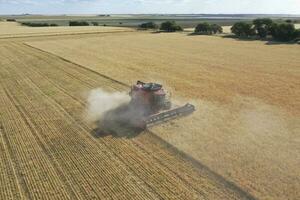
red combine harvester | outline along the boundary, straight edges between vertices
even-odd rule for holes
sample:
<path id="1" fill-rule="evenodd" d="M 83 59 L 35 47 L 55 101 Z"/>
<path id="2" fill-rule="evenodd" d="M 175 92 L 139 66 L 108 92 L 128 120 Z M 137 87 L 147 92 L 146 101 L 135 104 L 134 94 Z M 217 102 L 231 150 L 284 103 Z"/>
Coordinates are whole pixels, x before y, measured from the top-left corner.
<path id="1" fill-rule="evenodd" d="M 180 107 L 172 106 L 171 102 L 169 99 L 167 94 L 161 85 L 156 83 L 145 83 L 137 80 L 137 83 L 131 87 L 131 91 L 129 92 L 130 98 L 131 96 L 130 107 L 139 112 L 135 117 L 139 118 L 137 126 L 143 129 L 154 124 L 163 122 L 168 121 L 177 117 L 187 115 L 195 111 L 195 106 L 188 103 L 185 105 Z"/>

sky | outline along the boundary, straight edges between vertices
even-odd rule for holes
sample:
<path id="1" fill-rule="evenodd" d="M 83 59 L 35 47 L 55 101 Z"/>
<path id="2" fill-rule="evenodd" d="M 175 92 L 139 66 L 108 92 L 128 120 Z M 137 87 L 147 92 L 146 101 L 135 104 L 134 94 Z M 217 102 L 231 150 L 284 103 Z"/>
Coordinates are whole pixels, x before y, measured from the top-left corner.
<path id="1" fill-rule="evenodd" d="M 156 13 L 169 14 L 248 14 L 300 14 L 300 0 L 0 0 L 0 15 L 11 14 L 22 14 L 26 13 L 33 14 L 152 14 Z"/>

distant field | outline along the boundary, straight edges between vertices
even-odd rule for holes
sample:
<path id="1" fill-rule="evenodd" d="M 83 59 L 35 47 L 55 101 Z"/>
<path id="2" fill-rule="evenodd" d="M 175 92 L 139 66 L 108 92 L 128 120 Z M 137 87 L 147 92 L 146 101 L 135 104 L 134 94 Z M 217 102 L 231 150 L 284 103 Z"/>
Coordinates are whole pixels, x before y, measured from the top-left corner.
<path id="1" fill-rule="evenodd" d="M 93 33 L 97 33 L 125 31 L 132 31 L 132 30 L 128 28 L 108 27 L 99 26 L 95 27 L 96 26 L 78 27 L 33 27 L 21 26 L 20 24 L 13 22 L 0 22 L 0 38 L 18 37 L 35 36 L 57 35 L 72 34 Z"/>
<path id="2" fill-rule="evenodd" d="M 184 15 L 113 15 L 104 17 L 102 16 L 89 15 L 83 16 L 33 16 L 30 15 L 26 16 L 5 16 L 8 18 L 14 18 L 20 22 L 26 22 L 53 23 L 57 24 L 61 26 L 67 26 L 71 20 L 76 20 L 81 21 L 79 20 L 90 22 L 97 22 L 101 25 L 115 26 L 128 27 L 136 27 L 142 23 L 152 21 L 158 24 L 168 20 L 175 21 L 182 26 L 186 28 L 191 27 L 195 27 L 198 23 L 202 22 L 206 22 L 215 23 L 222 25 L 231 25 L 236 22 L 242 20 L 249 21 L 249 17 L 239 16 L 218 16 Z"/>
<path id="3" fill-rule="evenodd" d="M 97 22 L 101 25 L 115 26 L 122 27 L 136 27 L 142 23 L 152 21 L 158 24 L 168 20 L 175 21 L 179 24 L 185 28 L 195 27 L 198 23 L 203 22 L 215 23 L 224 26 L 230 26 L 239 21 L 244 21 L 249 22 L 255 18 L 270 17 L 277 21 L 283 21 L 286 19 L 290 19 L 295 20 L 300 22 L 300 16 L 271 15 L 204 15 L 198 14 L 200 15 L 112 15 L 108 16 L 86 15 L 71 15 L 49 16 L 36 15 L 4 16 L 0 16 L 0 18 L 14 18 L 20 22 L 26 22 L 53 23 L 57 24 L 61 26 L 67 26 L 70 20 L 74 20 L 92 22 Z"/>
<path id="4" fill-rule="evenodd" d="M 173 20 L 180 25 L 185 28 L 192 27 L 194 27 L 201 22 L 205 22 L 214 23 L 222 25 L 231 25 L 238 21 L 241 21 L 238 19 L 192 19 L 178 18 L 158 18 L 160 19 L 152 18 L 138 19 L 134 18 L 116 19 L 108 19 L 88 18 L 86 19 L 78 19 L 80 22 L 80 20 L 90 22 L 88 23 L 94 22 L 98 22 L 100 26 L 102 25 L 122 27 L 136 27 L 143 23 L 151 21 L 157 24 L 161 24 L 162 22 L 170 20 L 173 21 Z M 29 20 L 25 19 L 27 20 L 19 20 L 17 21 L 24 22 L 30 22 L 49 23 L 53 23 L 57 24 L 61 26 L 68 26 L 70 20 L 60 19 L 62 20 L 52 19 L 46 20 L 40 19 L 36 20 L 32 19 L 33 20 Z M 73 20 L 77 20 L 75 19 L 70 19 Z M 247 21 L 249 20 L 245 20 L 243 21 Z"/>

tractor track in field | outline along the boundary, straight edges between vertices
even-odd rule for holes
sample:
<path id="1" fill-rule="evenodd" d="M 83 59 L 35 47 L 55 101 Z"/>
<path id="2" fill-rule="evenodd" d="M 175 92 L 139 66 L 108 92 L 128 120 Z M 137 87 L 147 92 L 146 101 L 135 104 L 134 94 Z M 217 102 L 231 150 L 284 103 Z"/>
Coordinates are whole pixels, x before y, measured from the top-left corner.
<path id="1" fill-rule="evenodd" d="M 62 181 L 66 187 L 68 193 L 70 198 L 73 199 L 78 199 L 78 197 L 72 188 L 69 182 L 63 173 L 63 169 L 60 167 L 59 163 L 57 163 L 51 154 L 48 147 L 47 148 L 47 144 L 45 144 L 38 134 L 36 130 L 36 128 L 28 118 L 26 118 L 26 113 L 24 113 L 24 109 L 21 108 L 15 105 L 20 104 L 21 103 L 17 102 L 17 99 L 13 98 L 7 89 L 6 88 L 5 92 L 7 96 L 10 100 L 15 106 L 18 112 L 21 116 L 26 124 L 28 126 L 39 145 L 43 150 L 48 157 L 49 160 L 56 172 L 59 176 Z M 28 190 L 25 191 L 27 191 L 26 194 L 29 194 Z"/>
<path id="2" fill-rule="evenodd" d="M 30 199 L 31 197 L 30 193 L 20 172 L 17 160 L 14 155 L 15 155 L 12 150 L 12 148 L 10 144 L 6 134 L 2 128 L 2 123 L 1 125 L 0 138 L 1 138 L 3 145 L 3 151 L 7 156 L 8 161 L 9 159 L 9 164 L 13 173 L 17 184 L 17 188 L 19 191 L 19 195 L 18 199 L 24 197 Z M 1 86 L 0 90 L 3 90 Z M 0 91 L 0 95 L 2 92 L 3 91 Z"/>
<path id="3" fill-rule="evenodd" d="M 17 58 L 12 57 L 7 58 L 12 64 L 2 72 L 3 79 L 2 84 L 6 94 L 27 126 L 38 145 L 46 155 L 49 162 L 62 183 L 69 197 L 81 199 L 88 197 L 107 198 L 107 192 L 114 193 L 110 198 L 128 198 L 134 194 L 147 199 L 181 198 L 194 199 L 208 199 L 214 197 L 222 198 L 255 199 L 254 197 L 192 158 L 171 145 L 149 130 L 145 131 L 140 137 L 126 140 L 110 137 L 97 139 L 92 136 L 93 129 L 81 119 L 80 113 L 86 106 L 85 100 L 78 93 L 78 89 L 89 90 L 99 86 L 115 91 L 121 91 L 130 86 L 126 84 L 56 55 L 28 45 L 14 42 L 5 47 L 11 52 L 15 51 Z M 111 188 L 107 186 L 112 182 L 119 182 L 121 186 Z M 63 141 L 75 147 L 68 150 Z M 100 160 L 104 160 L 103 166 L 97 166 Z M 61 142 L 59 133 L 65 133 Z M 77 173 L 63 169 L 76 169 Z M 121 176 L 130 177 L 126 180 L 120 179 Z M 37 61 L 31 65 L 25 61 Z M 98 173 L 106 170 L 106 175 Z M 111 174 L 110 170 L 120 175 Z M 5 79 L 5 75 L 9 75 L 9 79 Z M 76 161 L 77 155 L 81 161 Z M 81 149 L 73 149 L 77 146 Z M 100 188 L 106 188 L 103 192 Z M 76 184 L 82 181 L 81 185 Z M 91 152 L 95 158 L 91 157 Z"/>
<path id="4" fill-rule="evenodd" d="M 11 135 L 11 131 L 16 129 L 11 123 L 10 128 L 7 123 L 6 126 L 7 132 L 5 132 L 5 139 L 12 158 L 12 162 L 15 164 L 19 182 L 24 194 L 24 196 L 30 199 L 37 198 L 41 198 L 40 194 L 33 192 L 37 189 L 32 188 L 32 182 L 39 179 L 43 181 L 43 174 L 37 174 L 37 172 L 31 171 L 30 166 L 34 163 L 26 163 L 31 160 L 27 158 L 38 156 L 42 156 L 37 163 L 33 164 L 37 167 L 34 169 L 38 170 L 46 166 L 45 170 L 51 170 L 48 172 L 43 172 L 50 175 L 53 173 L 53 168 L 49 167 L 49 163 L 45 164 L 45 155 L 43 154 L 33 153 L 39 151 L 39 146 L 36 144 L 32 144 L 35 150 L 29 154 L 23 152 L 22 149 L 23 145 L 28 145 L 30 141 L 34 143 L 37 141 L 32 140 L 32 133 L 29 128 L 18 111 L 21 106 L 11 101 L 11 97 L 9 93 L 4 89 L 5 93 L 3 97 L 7 107 L 9 102 L 10 115 L 15 115 L 13 116 L 20 118 L 15 122 L 21 127 L 17 128 L 20 130 L 24 130 L 23 135 Z M 45 188 L 51 187 L 47 182 L 42 181 L 39 190 L 44 191 L 48 190 Z M 52 197 L 57 199 L 65 197 L 61 189 Z M 57 176 L 53 176 L 53 180 L 57 180 Z M 13 147 L 13 144 L 18 145 Z M 31 138 L 29 141 L 27 138 Z M 25 132 L 26 128 L 28 130 Z M 48 182 L 51 184 L 51 181 Z"/>
<path id="5" fill-rule="evenodd" d="M 62 172 L 63 170 L 51 154 L 48 147 L 47 146 L 40 137 L 35 126 L 27 116 L 26 118 L 26 114 L 23 109 L 20 102 L 17 102 L 17 98 L 13 98 L 12 95 L 6 87 L 4 90 L 6 95 L 10 101 L 11 102 L 13 103 L 17 111 L 30 130 L 35 139 L 39 145 L 43 150 L 46 156 L 47 156 L 49 160 L 56 172 L 62 180 L 67 188 L 67 190 L 71 199 L 75 199 L 76 195 L 72 189 L 71 190 L 70 184 L 65 177 Z M 25 188 L 26 194 L 30 194 L 28 190 L 28 189 Z M 24 184 L 24 180 L 22 186 L 23 184 L 26 188 L 26 184 Z M 30 197 L 29 195 L 30 199 L 33 199 Z"/>

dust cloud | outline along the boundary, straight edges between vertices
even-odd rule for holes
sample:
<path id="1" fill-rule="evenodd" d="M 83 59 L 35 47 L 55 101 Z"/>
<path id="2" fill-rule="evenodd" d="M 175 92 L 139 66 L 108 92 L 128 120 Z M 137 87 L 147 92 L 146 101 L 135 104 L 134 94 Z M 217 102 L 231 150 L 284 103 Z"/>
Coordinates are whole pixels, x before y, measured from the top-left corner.
<path id="1" fill-rule="evenodd" d="M 93 135 L 96 137 L 100 137 L 108 135 L 112 135 L 118 137 L 128 137 L 128 138 L 136 136 L 144 130 L 145 126 L 143 119 L 146 111 L 143 107 L 136 105 L 130 104 L 130 96 L 125 92 L 109 92 L 102 90 L 101 88 L 90 91 L 87 97 L 87 106 L 85 116 L 86 122 L 96 125 Z"/>
<path id="2" fill-rule="evenodd" d="M 129 103 L 130 99 L 129 95 L 125 92 L 107 92 L 100 88 L 96 89 L 94 89 L 90 91 L 88 95 L 87 100 L 86 120 L 89 122 L 96 122 L 102 119 L 106 113 L 112 110 L 116 109 L 122 105 L 127 104 Z"/>

